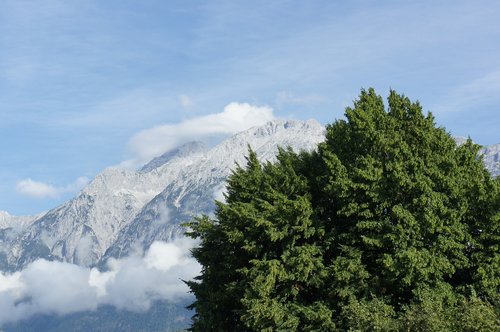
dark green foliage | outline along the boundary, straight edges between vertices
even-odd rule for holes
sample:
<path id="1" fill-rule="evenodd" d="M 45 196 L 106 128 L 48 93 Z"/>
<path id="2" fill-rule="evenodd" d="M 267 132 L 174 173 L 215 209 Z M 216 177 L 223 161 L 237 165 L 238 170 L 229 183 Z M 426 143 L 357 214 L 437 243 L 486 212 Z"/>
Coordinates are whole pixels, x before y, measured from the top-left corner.
<path id="1" fill-rule="evenodd" d="M 202 217 L 189 224 L 191 230 L 188 234 L 201 240 L 201 245 L 193 250 L 193 255 L 203 266 L 202 274 L 194 281 L 188 283 L 197 299 L 191 306 L 196 310 L 192 328 L 196 331 L 323 331 L 340 330 L 363 331 L 494 331 L 498 326 L 500 267 L 499 249 L 500 193 L 499 181 L 491 178 L 477 155 L 479 147 L 470 141 L 458 147 L 452 137 L 442 128 L 436 127 L 432 114 L 424 115 L 420 105 L 391 90 L 386 111 L 382 98 L 371 89 L 362 92 L 354 107 L 346 110 L 346 118 L 327 126 L 326 139 L 315 152 L 297 154 L 289 150 L 280 150 L 277 163 L 261 164 L 251 150 L 246 167 L 238 167 L 228 181 L 226 203 L 218 203 L 215 218 Z"/>

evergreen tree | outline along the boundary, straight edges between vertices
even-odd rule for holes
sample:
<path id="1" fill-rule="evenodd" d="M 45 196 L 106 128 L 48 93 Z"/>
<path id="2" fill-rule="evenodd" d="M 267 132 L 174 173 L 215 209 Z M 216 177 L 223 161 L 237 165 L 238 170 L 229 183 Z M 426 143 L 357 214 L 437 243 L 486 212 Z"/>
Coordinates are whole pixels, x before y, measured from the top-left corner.
<path id="1" fill-rule="evenodd" d="M 191 306 L 196 310 L 192 328 L 196 331 L 324 331 L 341 330 L 408 331 L 469 329 L 474 320 L 497 328 L 500 279 L 499 237 L 500 199 L 500 182 L 490 177 L 477 155 L 479 147 L 469 140 L 459 147 L 445 130 L 436 126 L 432 113 L 424 115 L 420 105 L 393 91 L 389 94 L 387 111 L 381 97 L 372 89 L 362 92 L 352 108 L 347 108 L 344 119 L 327 126 L 325 142 L 314 152 L 297 154 L 290 150 L 280 150 L 276 163 L 261 164 L 251 150 L 245 167 L 238 167 L 229 178 L 225 203 L 218 202 L 215 218 L 201 217 L 190 223 L 190 236 L 202 240 L 192 254 L 202 265 L 202 274 L 194 281 L 188 283 L 197 299 Z"/>

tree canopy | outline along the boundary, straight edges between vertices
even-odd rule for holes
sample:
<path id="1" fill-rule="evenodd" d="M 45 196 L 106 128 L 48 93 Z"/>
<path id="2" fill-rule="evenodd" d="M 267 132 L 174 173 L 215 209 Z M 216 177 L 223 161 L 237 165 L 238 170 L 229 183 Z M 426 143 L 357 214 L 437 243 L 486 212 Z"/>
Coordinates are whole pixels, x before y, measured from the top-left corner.
<path id="1" fill-rule="evenodd" d="M 420 104 L 391 90 L 386 107 L 383 99 L 373 89 L 363 90 L 353 106 L 346 109 L 344 118 L 326 126 L 326 139 L 316 151 L 295 153 L 290 149 L 280 149 L 275 163 L 261 163 L 250 149 L 245 167 L 238 166 L 228 180 L 226 202 L 218 202 L 214 217 L 201 216 L 189 224 L 188 235 L 201 241 L 192 254 L 202 265 L 201 275 L 188 283 L 197 300 L 190 306 L 196 310 L 192 331 L 465 331 L 497 331 L 499 322 L 500 258 L 499 252 L 500 182 L 489 175 L 478 155 L 479 147 L 470 140 L 459 146 L 445 129 L 437 126 L 431 113 L 425 115 Z"/>

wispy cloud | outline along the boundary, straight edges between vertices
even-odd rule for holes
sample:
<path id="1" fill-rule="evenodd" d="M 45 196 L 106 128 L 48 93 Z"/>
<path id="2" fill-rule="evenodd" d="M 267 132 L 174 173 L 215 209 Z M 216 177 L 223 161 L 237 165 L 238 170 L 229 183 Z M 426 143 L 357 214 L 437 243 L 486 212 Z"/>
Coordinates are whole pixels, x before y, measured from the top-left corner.
<path id="1" fill-rule="evenodd" d="M 129 148 L 135 158 L 126 162 L 122 165 L 136 166 L 164 153 L 185 142 L 192 140 L 200 140 L 215 135 L 224 135 L 233 134 L 254 126 L 261 125 L 273 119 L 274 118 L 273 111 L 270 107 L 264 106 L 256 106 L 245 103 L 230 103 L 224 108 L 223 112 L 201 116 L 180 122 L 176 124 L 166 124 L 142 131 L 132 137 L 129 143 Z"/>
<path id="2" fill-rule="evenodd" d="M 196 245 L 192 239 L 180 238 L 170 243 L 155 242 L 144 255 L 137 254 L 123 259 L 108 261 L 109 271 L 102 272 L 95 268 L 91 269 L 68 263 L 39 260 L 30 264 L 23 270 L 10 274 L 0 272 L 0 325 L 28 318 L 36 314 L 57 314 L 62 315 L 80 311 L 95 310 L 101 305 L 112 305 L 117 308 L 138 311 L 147 310 L 154 301 L 159 300 L 176 301 L 189 296 L 189 290 L 182 280 L 189 280 L 199 274 L 200 266 L 190 255 L 189 249 Z"/>
<path id="3" fill-rule="evenodd" d="M 66 193 L 72 193 L 77 191 L 83 188 L 89 181 L 89 179 L 85 177 L 79 177 L 72 183 L 65 186 L 58 187 L 43 182 L 35 181 L 30 178 L 24 179 L 17 182 L 16 187 L 16 191 L 21 194 L 27 196 L 35 198 L 57 198 Z"/>

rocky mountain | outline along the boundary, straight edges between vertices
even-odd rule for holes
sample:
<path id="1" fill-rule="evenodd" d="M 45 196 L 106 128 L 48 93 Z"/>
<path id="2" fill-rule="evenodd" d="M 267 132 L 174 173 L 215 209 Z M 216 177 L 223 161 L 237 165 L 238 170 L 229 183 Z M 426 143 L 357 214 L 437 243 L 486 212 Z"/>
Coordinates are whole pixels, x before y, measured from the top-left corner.
<path id="1" fill-rule="evenodd" d="M 165 167 L 170 166 L 167 171 L 161 172 L 155 170 L 144 172 L 111 168 L 98 175 L 74 198 L 68 202 L 48 212 L 42 217 L 33 222 L 12 244 L 12 248 L 8 258 L 9 268 L 17 269 L 38 258 L 61 260 L 86 266 L 94 265 L 114 241 L 121 229 L 127 225 L 133 219 L 143 206 L 163 190 L 167 184 L 177 178 L 179 171 L 188 164 L 195 160 L 199 154 L 196 149 L 191 155 L 183 151 L 183 157 L 170 156 L 164 163 Z"/>
<path id="2" fill-rule="evenodd" d="M 28 216 L 14 216 L 5 211 L 0 211 L 0 229 L 5 229 L 10 228 L 14 230 L 22 230 L 42 215 Z"/>
<path id="3" fill-rule="evenodd" d="M 5 211 L 0 211 L 0 271 L 8 266 L 8 258 L 12 248 L 12 244 L 34 221 L 43 216 L 44 213 L 38 215 L 32 216 L 14 216 Z"/>
<path id="4" fill-rule="evenodd" d="M 145 173 L 149 172 L 166 164 L 173 159 L 178 158 L 188 157 L 198 152 L 200 153 L 206 151 L 207 149 L 206 145 L 202 142 L 196 141 L 192 141 L 194 142 L 189 142 L 179 147 L 167 152 L 160 156 L 154 158 L 140 169 L 140 171 Z"/>
<path id="5" fill-rule="evenodd" d="M 249 146 L 255 151 L 261 160 L 274 160 L 279 146 L 290 146 L 296 151 L 314 149 L 324 138 L 324 128 L 318 123 L 312 120 L 307 122 L 291 121 L 279 121 L 271 122 L 262 127 L 254 128 L 238 134 L 216 146 L 179 172 L 178 177 L 169 183 L 162 192 L 144 206 L 132 221 L 122 229 L 115 242 L 108 251 L 105 257 L 120 257 L 128 254 L 131 250 L 147 248 L 153 241 L 158 240 L 168 241 L 182 232 L 178 224 L 185 222 L 202 213 L 209 214 L 213 212 L 215 207 L 214 200 L 223 200 L 223 193 L 225 180 L 236 164 L 244 165 Z"/>
<path id="6" fill-rule="evenodd" d="M 16 237 L 9 243 L 10 249 L 6 254 L 3 270 L 16 270 L 39 258 L 65 261 L 84 266 L 94 266 L 104 257 L 118 257 L 128 254 L 133 247 L 146 248 L 155 240 L 168 240 L 180 233 L 179 223 L 189 220 L 193 215 L 213 212 L 215 198 L 221 198 L 225 180 L 236 163 L 244 164 L 249 145 L 262 160 L 273 160 L 279 146 L 290 146 L 296 150 L 311 150 L 323 139 L 324 128 L 314 120 L 305 122 L 277 120 L 260 127 L 255 127 L 236 135 L 208 150 L 202 143 L 192 142 L 152 160 L 138 171 L 110 168 L 95 177 L 75 198 L 35 219 Z"/>

